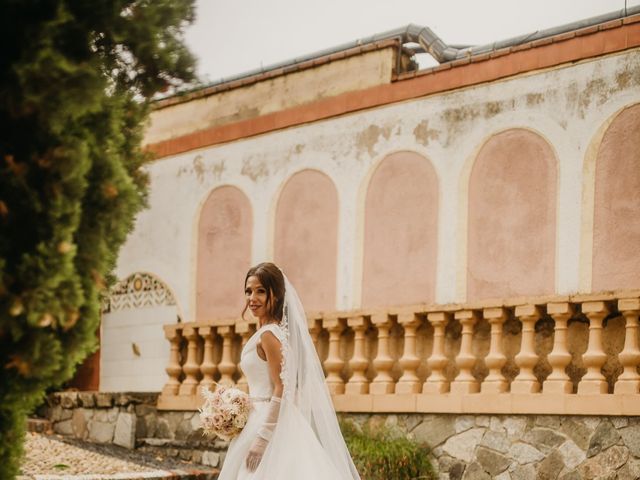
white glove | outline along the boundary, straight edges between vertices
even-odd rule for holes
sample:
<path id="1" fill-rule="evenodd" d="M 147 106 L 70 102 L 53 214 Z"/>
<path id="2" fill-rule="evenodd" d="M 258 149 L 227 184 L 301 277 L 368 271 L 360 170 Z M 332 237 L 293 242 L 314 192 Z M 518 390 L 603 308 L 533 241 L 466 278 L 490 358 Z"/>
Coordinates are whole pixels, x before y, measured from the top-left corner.
<path id="1" fill-rule="evenodd" d="M 247 469 L 252 472 L 256 470 L 263 456 L 268 444 L 271 439 L 277 423 L 281 404 L 281 398 L 273 396 L 270 401 L 265 421 L 258 430 L 256 439 L 253 442 L 249 450 L 246 460 Z"/>

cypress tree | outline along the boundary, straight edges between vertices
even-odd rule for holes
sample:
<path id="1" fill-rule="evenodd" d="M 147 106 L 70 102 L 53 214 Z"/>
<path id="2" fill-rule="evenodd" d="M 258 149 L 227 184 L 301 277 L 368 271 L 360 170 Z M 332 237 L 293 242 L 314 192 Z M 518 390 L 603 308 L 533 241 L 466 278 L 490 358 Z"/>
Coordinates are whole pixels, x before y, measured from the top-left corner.
<path id="1" fill-rule="evenodd" d="M 0 0 L 0 415 L 0 479 L 13 478 L 18 472 L 27 415 L 42 401 L 46 389 L 60 385 L 71 377 L 76 367 L 96 346 L 100 296 L 108 284 L 118 251 L 132 227 L 136 213 L 145 205 L 146 181 L 143 165 L 148 159 L 141 146 L 143 125 L 147 116 L 149 101 L 159 92 L 194 81 L 194 60 L 183 43 L 184 28 L 194 20 L 194 0 Z"/>

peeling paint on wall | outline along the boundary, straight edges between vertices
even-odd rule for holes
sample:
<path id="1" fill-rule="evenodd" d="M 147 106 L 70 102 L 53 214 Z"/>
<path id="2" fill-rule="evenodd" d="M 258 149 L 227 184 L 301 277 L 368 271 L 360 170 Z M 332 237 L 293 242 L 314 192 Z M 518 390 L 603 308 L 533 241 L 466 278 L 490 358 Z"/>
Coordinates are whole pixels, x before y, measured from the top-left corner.
<path id="1" fill-rule="evenodd" d="M 364 130 L 358 133 L 356 137 L 356 145 L 358 156 L 366 150 L 370 156 L 375 155 L 375 146 L 381 135 L 387 140 L 391 137 L 392 126 L 388 125 L 381 128 L 377 125 L 371 125 Z"/>
<path id="2" fill-rule="evenodd" d="M 245 159 L 241 170 L 241 174 L 248 177 L 255 182 L 256 181 L 263 177 L 268 177 L 270 173 L 266 161 L 254 162 L 250 161 L 252 160 Z"/>
<path id="3" fill-rule="evenodd" d="M 440 131 L 435 129 L 429 129 L 429 120 L 424 120 L 418 124 L 413 131 L 414 136 L 416 140 L 423 145 L 426 146 L 429 144 L 430 140 L 437 140 L 440 135 Z"/>

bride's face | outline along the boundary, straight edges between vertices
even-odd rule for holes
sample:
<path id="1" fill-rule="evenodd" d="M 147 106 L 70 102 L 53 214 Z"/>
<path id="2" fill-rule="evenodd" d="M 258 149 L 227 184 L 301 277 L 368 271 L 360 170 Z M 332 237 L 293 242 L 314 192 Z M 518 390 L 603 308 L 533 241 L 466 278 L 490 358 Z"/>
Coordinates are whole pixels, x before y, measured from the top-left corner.
<path id="1" fill-rule="evenodd" d="M 264 286 L 260 282 L 257 276 L 250 276 L 247 280 L 245 288 L 245 297 L 249 308 L 252 314 L 257 318 L 261 320 L 267 320 L 269 309 L 267 298 L 267 292 Z"/>

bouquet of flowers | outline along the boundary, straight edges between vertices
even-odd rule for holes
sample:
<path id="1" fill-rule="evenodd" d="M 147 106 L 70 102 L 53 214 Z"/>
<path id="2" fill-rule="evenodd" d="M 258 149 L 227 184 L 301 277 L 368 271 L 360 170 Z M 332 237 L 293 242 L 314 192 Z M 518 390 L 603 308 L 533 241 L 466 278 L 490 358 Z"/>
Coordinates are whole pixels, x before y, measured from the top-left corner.
<path id="1" fill-rule="evenodd" d="M 203 389 L 202 393 L 205 398 L 205 402 L 199 411 L 205 436 L 217 436 L 224 440 L 228 441 L 238 435 L 244 427 L 247 421 L 251 406 L 249 396 L 244 392 L 236 388 L 218 385 L 214 393 L 207 389 Z"/>

